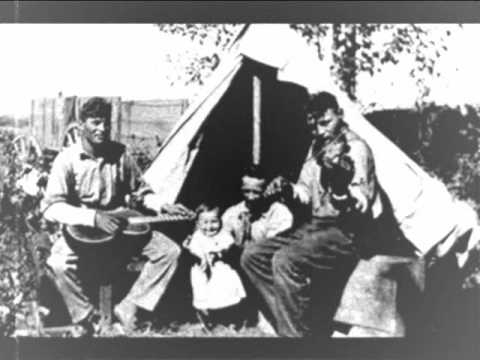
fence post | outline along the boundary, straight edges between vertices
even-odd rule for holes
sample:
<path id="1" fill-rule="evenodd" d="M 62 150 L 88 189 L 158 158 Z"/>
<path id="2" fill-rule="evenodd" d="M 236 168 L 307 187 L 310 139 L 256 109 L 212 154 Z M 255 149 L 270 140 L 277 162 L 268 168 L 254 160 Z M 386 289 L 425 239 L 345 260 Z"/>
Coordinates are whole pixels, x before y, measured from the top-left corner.
<path id="1" fill-rule="evenodd" d="M 31 101 L 31 109 L 30 116 L 29 129 L 32 134 L 36 137 L 37 137 L 37 132 L 34 126 L 34 122 L 35 116 L 34 117 L 35 107 L 35 101 L 33 98 Z"/>

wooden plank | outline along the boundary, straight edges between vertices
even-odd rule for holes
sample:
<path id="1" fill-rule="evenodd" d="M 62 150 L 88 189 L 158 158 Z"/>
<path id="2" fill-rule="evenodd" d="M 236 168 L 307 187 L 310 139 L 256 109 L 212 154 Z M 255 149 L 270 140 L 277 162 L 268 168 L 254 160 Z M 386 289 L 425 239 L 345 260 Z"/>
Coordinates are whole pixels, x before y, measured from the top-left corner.
<path id="1" fill-rule="evenodd" d="M 41 134 L 42 143 L 43 143 L 45 147 L 47 145 L 46 126 L 46 100 L 44 99 L 42 99 L 41 116 L 42 121 Z"/>
<path id="2" fill-rule="evenodd" d="M 31 133 L 35 136 L 36 136 L 36 132 L 34 128 L 35 110 L 35 100 L 32 99 L 31 102 L 31 107 L 30 118 L 29 127 L 30 133 Z"/>
<path id="3" fill-rule="evenodd" d="M 111 122 L 112 129 L 111 136 L 112 134 L 112 139 L 117 141 L 121 141 L 122 128 L 121 119 L 121 98 L 119 97 L 114 97 L 110 99 L 112 107 Z"/>
<path id="4" fill-rule="evenodd" d="M 51 99 L 51 108 L 50 127 L 51 131 L 50 136 L 49 147 L 56 147 L 56 141 L 58 130 L 58 126 L 57 122 L 58 120 L 56 116 L 56 99 Z"/>
<path id="5" fill-rule="evenodd" d="M 103 284 L 105 285 L 100 285 L 99 290 L 99 309 L 101 320 L 101 328 L 104 328 L 110 326 L 112 322 L 112 284 Z"/>
<path id="6" fill-rule="evenodd" d="M 252 152 L 253 164 L 256 165 L 260 164 L 261 154 L 261 81 L 256 75 L 253 78 L 253 137 Z"/>
<path id="7" fill-rule="evenodd" d="M 75 105 L 74 109 L 75 115 L 74 117 L 76 121 L 79 121 L 80 117 L 79 115 L 80 111 L 80 109 L 83 103 L 81 98 L 79 97 L 75 97 Z"/>
<path id="8" fill-rule="evenodd" d="M 122 114 L 122 124 L 126 131 L 126 132 L 122 135 L 127 136 L 131 135 L 132 131 L 132 111 L 133 101 L 123 102 L 124 110 Z"/>

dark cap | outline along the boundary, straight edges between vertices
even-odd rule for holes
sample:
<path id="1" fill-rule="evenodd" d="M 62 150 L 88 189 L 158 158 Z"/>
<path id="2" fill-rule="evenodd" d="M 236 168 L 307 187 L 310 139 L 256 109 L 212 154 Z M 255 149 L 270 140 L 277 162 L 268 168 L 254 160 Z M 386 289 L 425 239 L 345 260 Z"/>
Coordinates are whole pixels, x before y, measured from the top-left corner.
<path id="1" fill-rule="evenodd" d="M 92 97 L 82 105 L 79 115 L 81 121 L 85 121 L 88 117 L 94 117 L 94 118 L 98 117 L 110 119 L 112 107 L 111 104 L 101 97 Z"/>

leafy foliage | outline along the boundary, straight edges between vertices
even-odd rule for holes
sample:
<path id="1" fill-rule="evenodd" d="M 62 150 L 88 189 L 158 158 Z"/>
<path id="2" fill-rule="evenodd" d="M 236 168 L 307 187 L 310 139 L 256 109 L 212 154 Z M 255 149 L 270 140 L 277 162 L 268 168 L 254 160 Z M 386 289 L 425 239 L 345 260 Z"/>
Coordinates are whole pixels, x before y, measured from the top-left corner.
<path id="1" fill-rule="evenodd" d="M 435 71 L 436 61 L 446 49 L 445 39 L 451 34 L 451 29 L 458 25 L 444 26 L 440 32 L 434 32 L 428 25 L 406 24 L 292 24 L 291 27 L 304 37 L 308 44 L 315 46 L 319 58 L 323 60 L 330 56 L 332 64 L 331 70 L 338 80 L 340 85 L 352 99 L 356 99 L 357 82 L 359 73 L 366 73 L 373 75 L 381 70 L 385 64 L 398 64 L 402 57 L 412 62 L 410 74 L 415 80 L 421 97 L 427 96 L 429 91 L 425 80 L 429 76 L 440 76 Z M 220 55 L 225 51 L 235 38 L 242 26 L 237 24 L 160 24 L 159 29 L 164 32 L 187 38 L 203 46 L 206 52 L 192 56 L 180 71 L 186 73 L 185 83 L 196 83 L 201 84 L 219 64 Z M 185 59 L 170 59 L 170 61 L 181 61 Z"/>
<path id="2" fill-rule="evenodd" d="M 426 128 L 427 134 L 424 142 L 423 165 L 435 172 L 448 186 L 450 190 L 460 198 L 469 199 L 474 203 L 478 210 L 480 210 L 477 203 L 480 198 L 480 123 L 479 110 L 471 106 L 466 106 L 464 115 L 459 109 L 451 109 L 447 107 L 440 107 L 430 104 L 421 110 L 427 120 Z"/>
<path id="3" fill-rule="evenodd" d="M 459 198 L 467 200 L 480 212 L 479 202 L 480 194 L 480 109 L 468 105 L 463 109 L 440 106 L 433 104 L 425 104 L 417 109 L 409 111 L 401 110 L 382 111 L 365 115 L 368 119 L 404 151 L 408 155 L 434 176 L 440 178 L 448 187 L 453 194 Z"/>
<path id="4" fill-rule="evenodd" d="M 358 75 L 363 72 L 373 75 L 381 70 L 382 66 L 386 64 L 398 64 L 400 60 L 400 54 L 406 55 L 414 61 L 409 74 L 416 79 L 417 85 L 424 97 L 427 93 L 428 89 L 425 83 L 425 76 L 439 76 L 435 71 L 435 65 L 442 52 L 446 50 L 445 39 L 451 34 L 451 27 L 448 27 L 439 34 L 433 35 L 431 29 L 424 25 L 408 24 L 297 24 L 293 26 L 308 42 L 316 47 L 320 58 L 324 58 L 329 51 L 325 47 L 330 45 L 326 38 L 331 37 L 332 71 L 337 77 L 341 86 L 347 93 L 351 99 L 356 99 L 356 92 Z"/>
<path id="5" fill-rule="evenodd" d="M 227 49 L 238 32 L 242 27 L 242 25 L 234 24 L 159 24 L 158 26 L 161 31 L 184 37 L 196 42 L 203 47 L 198 51 L 200 52 L 187 54 L 187 60 L 185 63 L 185 53 L 175 58 L 170 57 L 168 61 L 182 64 L 182 68 L 178 69 L 181 74 L 186 74 L 177 79 L 188 84 L 194 83 L 202 85 L 207 77 L 218 67 L 220 60 L 220 54 Z"/>
<path id="6" fill-rule="evenodd" d="M 12 142 L 14 134 L 1 131 L 0 136 L 0 168 L 1 172 L 0 179 L 1 188 L 0 207 L 0 319 L 0 335 L 8 335 L 14 331 L 16 319 L 20 317 L 25 317 L 27 311 L 25 307 L 28 302 L 35 298 L 36 273 L 29 240 L 33 234 L 25 222 L 32 217 L 36 202 L 32 197 L 26 195 L 15 186 L 22 165 L 17 162 Z"/>
<path id="7" fill-rule="evenodd" d="M 151 144 L 147 143 L 146 138 L 138 137 L 133 134 L 128 137 L 128 144 L 130 151 L 132 155 L 136 161 L 139 167 L 142 171 L 146 170 L 151 163 L 155 155 L 155 151 L 162 145 L 158 142 L 156 148 L 152 148 Z"/>

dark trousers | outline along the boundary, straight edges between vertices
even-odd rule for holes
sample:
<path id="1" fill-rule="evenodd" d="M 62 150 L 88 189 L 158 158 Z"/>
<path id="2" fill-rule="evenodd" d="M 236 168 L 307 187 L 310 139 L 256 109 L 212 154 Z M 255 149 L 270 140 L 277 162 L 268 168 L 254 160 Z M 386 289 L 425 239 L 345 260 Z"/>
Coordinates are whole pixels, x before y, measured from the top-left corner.
<path id="1" fill-rule="evenodd" d="M 288 233 L 249 245 L 245 248 L 241 258 L 241 266 L 264 300 L 280 336 L 297 337 L 308 335 L 330 336 L 332 321 L 345 284 L 358 261 L 357 252 L 351 237 L 344 232 L 339 224 L 331 221 L 327 222 L 320 219 L 312 219 L 311 221 Z"/>

